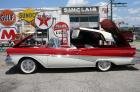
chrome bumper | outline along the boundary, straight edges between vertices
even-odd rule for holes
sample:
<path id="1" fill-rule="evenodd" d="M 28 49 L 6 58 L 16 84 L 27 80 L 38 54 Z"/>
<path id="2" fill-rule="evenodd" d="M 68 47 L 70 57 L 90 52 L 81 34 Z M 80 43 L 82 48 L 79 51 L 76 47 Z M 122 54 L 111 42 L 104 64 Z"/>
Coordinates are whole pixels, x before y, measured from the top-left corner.
<path id="1" fill-rule="evenodd" d="M 140 57 L 134 57 L 133 61 L 132 59 L 132 64 L 140 64 Z"/>

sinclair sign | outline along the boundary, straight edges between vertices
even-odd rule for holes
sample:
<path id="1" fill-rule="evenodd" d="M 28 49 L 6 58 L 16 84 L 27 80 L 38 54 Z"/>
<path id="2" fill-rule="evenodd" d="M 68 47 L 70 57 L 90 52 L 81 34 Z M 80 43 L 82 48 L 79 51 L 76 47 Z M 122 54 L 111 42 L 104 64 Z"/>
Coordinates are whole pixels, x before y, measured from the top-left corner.
<path id="1" fill-rule="evenodd" d="M 93 7 L 62 7 L 61 10 L 63 14 L 98 14 L 99 12 L 99 8 L 95 6 Z"/>
<path id="2" fill-rule="evenodd" d="M 0 40 L 4 41 L 13 40 L 15 39 L 16 35 L 17 31 L 16 33 L 16 28 L 12 27 L 3 27 L 5 28 L 1 28 L 0 33 Z"/>

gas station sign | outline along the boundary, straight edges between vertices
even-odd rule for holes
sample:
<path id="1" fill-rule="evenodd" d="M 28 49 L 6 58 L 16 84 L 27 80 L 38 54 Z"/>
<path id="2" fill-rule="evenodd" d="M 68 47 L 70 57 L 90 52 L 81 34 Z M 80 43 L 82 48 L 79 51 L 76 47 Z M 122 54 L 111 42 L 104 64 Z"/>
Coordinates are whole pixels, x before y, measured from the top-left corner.
<path id="1" fill-rule="evenodd" d="M 0 14 L 0 23 L 5 26 L 12 26 L 16 21 L 16 17 L 15 13 L 11 10 L 3 10 Z"/>
<path id="2" fill-rule="evenodd" d="M 60 42 L 61 40 L 61 45 L 68 45 L 68 33 L 69 29 L 68 25 L 64 22 L 60 22 L 56 23 L 53 30 L 54 30 L 54 35 L 59 38 Z"/>
<path id="3" fill-rule="evenodd" d="M 16 32 L 17 34 L 16 29 L 17 28 L 11 27 L 3 27 L 5 28 L 1 28 L 0 33 L 0 40 L 8 41 L 9 40 L 14 40 L 16 36 Z"/>
<path id="4" fill-rule="evenodd" d="M 53 20 L 52 15 L 47 13 L 48 12 L 41 12 L 37 14 L 35 18 L 35 22 L 38 28 L 39 27 L 41 29 L 47 29 L 51 27 L 53 22 Z"/>
<path id="5" fill-rule="evenodd" d="M 32 9 L 27 9 L 22 12 L 18 14 L 20 15 L 18 15 L 21 20 L 24 20 L 28 22 L 32 22 L 34 20 L 37 13 Z"/>
<path id="6" fill-rule="evenodd" d="M 61 10 L 63 14 L 99 14 L 99 8 L 95 6 L 93 7 L 62 7 Z"/>

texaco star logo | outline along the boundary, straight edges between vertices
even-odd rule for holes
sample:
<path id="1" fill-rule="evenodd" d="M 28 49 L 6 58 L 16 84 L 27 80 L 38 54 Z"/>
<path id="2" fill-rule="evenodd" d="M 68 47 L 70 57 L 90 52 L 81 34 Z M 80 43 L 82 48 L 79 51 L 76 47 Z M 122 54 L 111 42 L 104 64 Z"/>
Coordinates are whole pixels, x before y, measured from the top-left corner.
<path id="1" fill-rule="evenodd" d="M 44 12 L 42 16 L 38 16 L 38 18 L 40 21 L 39 27 L 40 26 L 44 24 L 47 26 L 48 26 L 48 22 L 51 18 L 52 17 L 47 17 L 45 14 Z"/>
<path id="2" fill-rule="evenodd" d="M 38 14 L 37 15 L 35 19 L 35 22 L 37 26 L 41 29 L 45 29 L 49 28 L 52 24 L 52 16 L 46 12 L 41 12 Z"/>

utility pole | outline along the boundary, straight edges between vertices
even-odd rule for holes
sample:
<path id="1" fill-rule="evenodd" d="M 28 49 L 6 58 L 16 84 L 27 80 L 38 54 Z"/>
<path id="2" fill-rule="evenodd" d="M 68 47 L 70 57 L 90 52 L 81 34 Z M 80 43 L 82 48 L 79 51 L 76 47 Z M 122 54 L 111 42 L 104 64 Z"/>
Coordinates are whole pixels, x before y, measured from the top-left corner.
<path id="1" fill-rule="evenodd" d="M 123 3 L 119 2 L 120 3 L 114 3 L 115 0 L 110 0 L 110 19 L 113 20 L 113 7 L 126 7 L 127 5 L 127 3 Z"/>
<path id="2" fill-rule="evenodd" d="M 113 20 L 113 9 L 112 4 L 113 6 L 113 0 L 110 0 L 110 6 L 111 12 L 110 19 Z"/>

